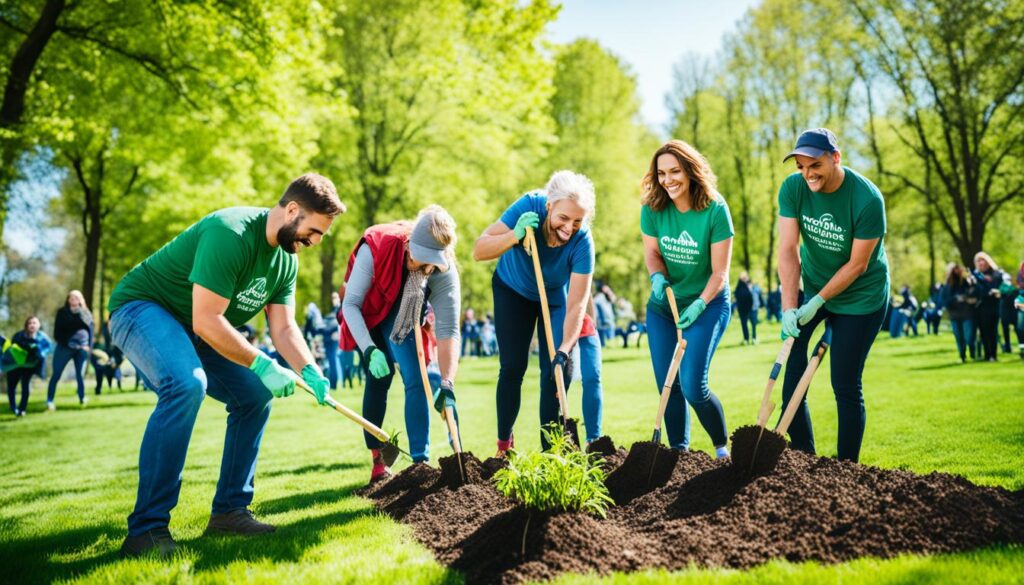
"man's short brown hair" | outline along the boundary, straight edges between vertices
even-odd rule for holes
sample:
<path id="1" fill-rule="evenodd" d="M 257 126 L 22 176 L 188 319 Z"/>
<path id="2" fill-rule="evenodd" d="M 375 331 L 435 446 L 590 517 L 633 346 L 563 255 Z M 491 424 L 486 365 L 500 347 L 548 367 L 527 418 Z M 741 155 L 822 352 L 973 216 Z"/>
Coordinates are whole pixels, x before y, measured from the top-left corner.
<path id="1" fill-rule="evenodd" d="M 307 173 L 294 180 L 288 187 L 279 201 L 279 206 L 284 207 L 291 201 L 296 201 L 303 210 L 327 216 L 332 218 L 347 211 L 345 205 L 341 202 L 334 185 L 330 180 L 323 176 L 315 173 Z"/>

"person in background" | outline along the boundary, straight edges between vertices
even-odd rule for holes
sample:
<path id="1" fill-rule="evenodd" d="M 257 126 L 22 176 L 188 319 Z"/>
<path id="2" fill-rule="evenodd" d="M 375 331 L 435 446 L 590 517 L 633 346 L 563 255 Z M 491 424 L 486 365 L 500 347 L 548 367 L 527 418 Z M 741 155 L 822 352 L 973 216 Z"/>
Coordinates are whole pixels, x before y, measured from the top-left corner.
<path id="1" fill-rule="evenodd" d="M 7 391 L 11 410 L 17 418 L 26 415 L 32 375 L 44 377 L 46 358 L 53 348 L 53 343 L 40 328 L 41 324 L 38 318 L 33 315 L 27 318 L 21 331 L 14 334 L 10 340 L 0 340 L 2 370 L 6 373 Z M 21 385 L 20 403 L 16 401 L 16 391 L 19 384 Z"/>
<path id="2" fill-rule="evenodd" d="M 490 356 L 497 354 L 497 341 L 493 317 L 491 314 L 487 314 L 482 322 L 480 334 L 481 344 L 483 355 Z"/>
<path id="3" fill-rule="evenodd" d="M 1004 353 L 1012 353 L 1011 336 L 1011 331 L 1015 331 L 1017 318 L 1015 306 L 1015 300 L 1018 293 L 1018 289 L 1013 283 L 1013 277 L 1008 273 L 1003 272 L 1003 280 L 999 287 L 1000 297 L 1000 320 L 1003 339 L 1002 348 Z"/>
<path id="4" fill-rule="evenodd" d="M 93 366 L 96 382 L 95 395 L 101 395 L 104 380 L 107 381 L 108 388 L 113 389 L 113 384 L 116 379 L 118 389 L 122 390 L 122 373 L 120 368 L 124 358 L 122 350 L 111 343 L 108 323 L 101 328 L 100 342 L 95 342 L 90 355 L 90 362 Z"/>
<path id="5" fill-rule="evenodd" d="M 947 268 L 946 279 L 940 294 L 940 303 L 948 317 L 955 340 L 961 363 L 965 363 L 968 353 L 972 360 L 976 359 L 975 330 L 973 322 L 979 300 L 979 291 L 974 277 L 966 267 L 951 263 Z"/>
<path id="6" fill-rule="evenodd" d="M 781 317 L 782 295 L 780 286 L 776 288 L 768 293 L 766 303 L 766 321 L 770 322 L 773 320 L 776 322 L 781 322 Z"/>
<path id="7" fill-rule="evenodd" d="M 595 320 L 596 305 L 592 300 L 585 315 L 578 342 L 573 354 L 574 369 L 573 380 L 582 382 L 582 410 L 585 429 L 585 441 L 587 446 L 601 436 L 603 412 L 603 395 L 601 379 L 602 349 Z"/>
<path id="8" fill-rule="evenodd" d="M 480 332 L 480 323 L 475 317 L 475 312 L 471 307 L 465 310 L 461 331 L 462 340 L 461 349 L 461 356 L 469 355 L 477 358 L 481 355 Z M 469 350 L 468 354 L 466 347 L 468 343 Z"/>
<path id="9" fill-rule="evenodd" d="M 926 325 L 926 334 L 939 335 L 939 328 L 943 311 L 941 307 L 936 301 L 939 298 L 937 296 L 923 304 L 922 315 Z"/>
<path id="10" fill-rule="evenodd" d="M 54 355 L 52 375 L 49 384 L 47 398 L 47 408 L 51 411 L 56 409 L 54 401 L 57 385 L 64 370 L 69 362 L 73 362 L 80 405 L 85 406 L 87 402 L 85 392 L 84 373 L 94 335 L 94 321 L 81 292 L 73 289 L 68 295 L 64 306 L 57 311 L 54 329 L 54 338 L 57 345 Z"/>
<path id="11" fill-rule="evenodd" d="M 909 284 L 904 284 L 900 291 L 901 301 L 899 309 L 904 318 L 903 321 L 906 327 L 913 331 L 913 336 L 918 336 L 918 321 L 919 303 L 912 293 Z"/>
<path id="12" fill-rule="evenodd" d="M 1003 272 L 987 252 L 981 251 L 974 256 L 975 268 L 973 275 L 977 282 L 979 288 L 980 300 L 977 311 L 979 331 L 986 361 L 997 361 L 998 337 L 998 330 L 1001 292 L 999 287 L 1003 282 Z"/>
<path id="13" fill-rule="evenodd" d="M 664 422 L 672 449 L 687 450 L 690 440 L 689 404 L 712 441 L 717 459 L 729 457 L 727 425 L 722 404 L 708 386 L 710 364 L 728 324 L 731 314 L 728 278 L 733 246 L 734 229 L 728 205 L 716 185 L 717 180 L 706 158 L 692 146 L 680 140 L 670 140 L 655 152 L 642 183 L 643 193 L 640 221 L 645 262 L 652 286 L 646 310 L 650 354 L 657 388 L 660 394 L 674 352 L 677 336 L 681 335 L 687 345 L 676 380 L 671 381 Z M 675 321 L 666 291 L 670 286 L 680 312 L 679 320 Z"/>
<path id="14" fill-rule="evenodd" d="M 1018 344 L 1019 356 L 1024 361 L 1024 262 L 1022 262 L 1016 277 L 1016 284 L 1018 292 L 1014 302 L 1014 306 L 1016 310 L 1016 329 Z"/>
<path id="15" fill-rule="evenodd" d="M 746 271 L 741 271 L 736 287 L 735 294 L 735 301 L 740 320 L 744 345 L 757 342 L 757 338 L 756 327 L 757 323 L 756 308 L 758 304 L 751 286 L 749 275 Z"/>
<path id="16" fill-rule="evenodd" d="M 597 291 L 593 297 L 594 313 L 595 324 L 599 338 L 601 347 L 604 347 L 607 341 L 615 336 L 616 324 L 614 305 L 616 300 L 616 296 L 608 285 L 600 281 L 596 287 Z"/>
<path id="17" fill-rule="evenodd" d="M 327 368 L 328 379 L 332 390 L 337 388 L 338 380 L 344 378 L 342 372 L 342 363 L 340 358 L 339 335 L 340 328 L 338 319 L 341 303 L 339 292 L 331 292 L 331 307 L 323 319 L 324 326 L 321 330 Z"/>

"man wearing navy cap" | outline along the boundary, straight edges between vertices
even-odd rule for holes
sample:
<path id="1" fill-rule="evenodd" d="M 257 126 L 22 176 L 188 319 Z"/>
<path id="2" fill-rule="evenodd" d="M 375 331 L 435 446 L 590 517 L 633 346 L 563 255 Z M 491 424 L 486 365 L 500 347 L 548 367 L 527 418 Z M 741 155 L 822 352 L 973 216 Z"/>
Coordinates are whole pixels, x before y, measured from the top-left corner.
<path id="1" fill-rule="evenodd" d="M 880 328 L 889 296 L 889 270 L 883 242 L 886 229 L 884 200 L 878 188 L 869 180 L 841 163 L 841 154 L 836 137 L 827 128 L 804 131 L 784 161 L 794 158 L 797 172 L 785 178 L 779 193 L 780 246 L 778 263 L 783 294 L 782 337 L 796 337 L 787 363 L 783 392 L 784 402 L 788 403 L 807 364 L 808 342 L 818 324 L 825 320 L 832 330 L 831 379 L 837 403 L 838 425 L 837 455 L 839 459 L 858 461 L 866 420 L 861 378 L 869 350 Z M 814 454 L 815 447 L 809 412 L 804 400 L 788 432 L 794 447 Z M 797 308 L 801 280 L 807 301 Z"/>

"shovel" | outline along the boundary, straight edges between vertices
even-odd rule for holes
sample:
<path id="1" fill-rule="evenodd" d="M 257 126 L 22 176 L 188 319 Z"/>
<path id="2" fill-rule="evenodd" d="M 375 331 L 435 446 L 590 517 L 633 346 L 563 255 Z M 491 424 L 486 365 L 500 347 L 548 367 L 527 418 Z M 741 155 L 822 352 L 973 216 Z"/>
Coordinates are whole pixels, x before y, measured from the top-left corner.
<path id="1" fill-rule="evenodd" d="M 555 352 L 550 314 L 534 230 L 528 227 L 526 231 L 526 253 L 532 257 L 535 275 L 538 287 L 538 294 L 541 302 L 542 314 L 549 357 L 553 360 Z M 560 365 L 556 366 L 556 370 L 553 372 L 556 386 L 556 391 L 563 428 L 577 446 L 581 445 L 576 421 L 568 417 L 567 401 L 563 375 Z"/>
<path id="2" fill-rule="evenodd" d="M 686 342 L 683 338 L 681 330 L 677 329 L 677 342 L 673 356 L 660 393 L 660 399 L 651 441 L 656 444 L 661 444 L 661 430 L 665 412 L 672 387 L 677 377 L 680 364 L 685 352 Z M 667 288 L 666 291 L 668 300 L 675 322 L 679 319 L 678 310 L 674 294 L 671 288 Z"/>
<path id="3" fill-rule="evenodd" d="M 743 464 L 749 458 L 748 474 L 753 471 L 757 450 L 761 440 L 769 417 L 774 410 L 775 405 L 771 400 L 771 393 L 783 366 L 787 362 L 795 337 L 789 337 L 784 342 L 776 358 L 764 391 L 756 422 L 757 436 L 750 451 L 749 457 L 741 445 L 737 448 L 737 440 L 733 439 L 733 464 L 738 466 Z"/>
<path id="4" fill-rule="evenodd" d="M 759 434 L 756 444 L 756 451 L 761 453 L 760 462 L 756 456 L 755 449 L 751 449 L 751 457 L 748 469 L 750 473 L 758 469 L 766 471 L 774 467 L 782 453 L 786 448 L 787 442 L 785 437 L 798 409 L 806 394 L 813 378 L 831 343 L 831 327 L 826 324 L 826 329 L 818 342 L 779 422 L 773 430 Z M 735 465 L 746 460 L 742 449 L 736 446 L 736 439 L 740 432 L 739 428 L 734 435 L 734 457 L 740 452 L 739 458 L 735 459 Z M 759 413 L 759 422 L 766 422 L 767 414 L 763 421 Z"/>
<path id="5" fill-rule="evenodd" d="M 397 437 L 391 437 L 384 431 L 349 408 L 338 402 L 328 395 L 325 399 L 325 403 L 357 424 L 381 442 L 380 450 L 384 463 L 390 467 L 398 458 L 399 454 L 403 454 L 411 459 L 411 455 L 397 446 Z M 315 397 L 315 393 L 301 378 L 295 377 L 296 385 Z"/>
<path id="6" fill-rule="evenodd" d="M 452 447 L 458 462 L 460 478 L 465 482 L 465 474 L 462 461 L 462 451 L 459 432 L 453 407 L 446 406 L 441 413 L 442 419 L 446 422 Z M 428 410 L 433 402 L 433 397 L 426 367 L 426 362 L 421 330 L 420 320 L 416 318 L 414 332 L 418 364 L 422 382 L 427 400 Z"/>

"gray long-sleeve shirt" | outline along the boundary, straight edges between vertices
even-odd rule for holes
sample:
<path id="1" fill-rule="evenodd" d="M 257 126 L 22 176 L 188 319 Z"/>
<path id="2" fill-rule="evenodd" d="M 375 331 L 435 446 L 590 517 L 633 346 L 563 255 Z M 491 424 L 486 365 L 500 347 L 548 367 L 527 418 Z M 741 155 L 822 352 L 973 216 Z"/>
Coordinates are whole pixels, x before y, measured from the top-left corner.
<path id="1" fill-rule="evenodd" d="M 341 310 L 349 330 L 361 351 L 365 351 L 373 343 L 361 311 L 364 300 L 373 280 L 373 258 L 371 249 L 364 243 L 357 251 L 352 271 L 346 284 Z M 428 295 L 426 300 L 430 302 L 435 312 L 435 333 L 438 340 L 451 339 L 459 340 L 459 319 L 461 299 L 459 275 L 456 268 L 452 266 L 447 272 L 433 271 L 427 278 Z"/>

